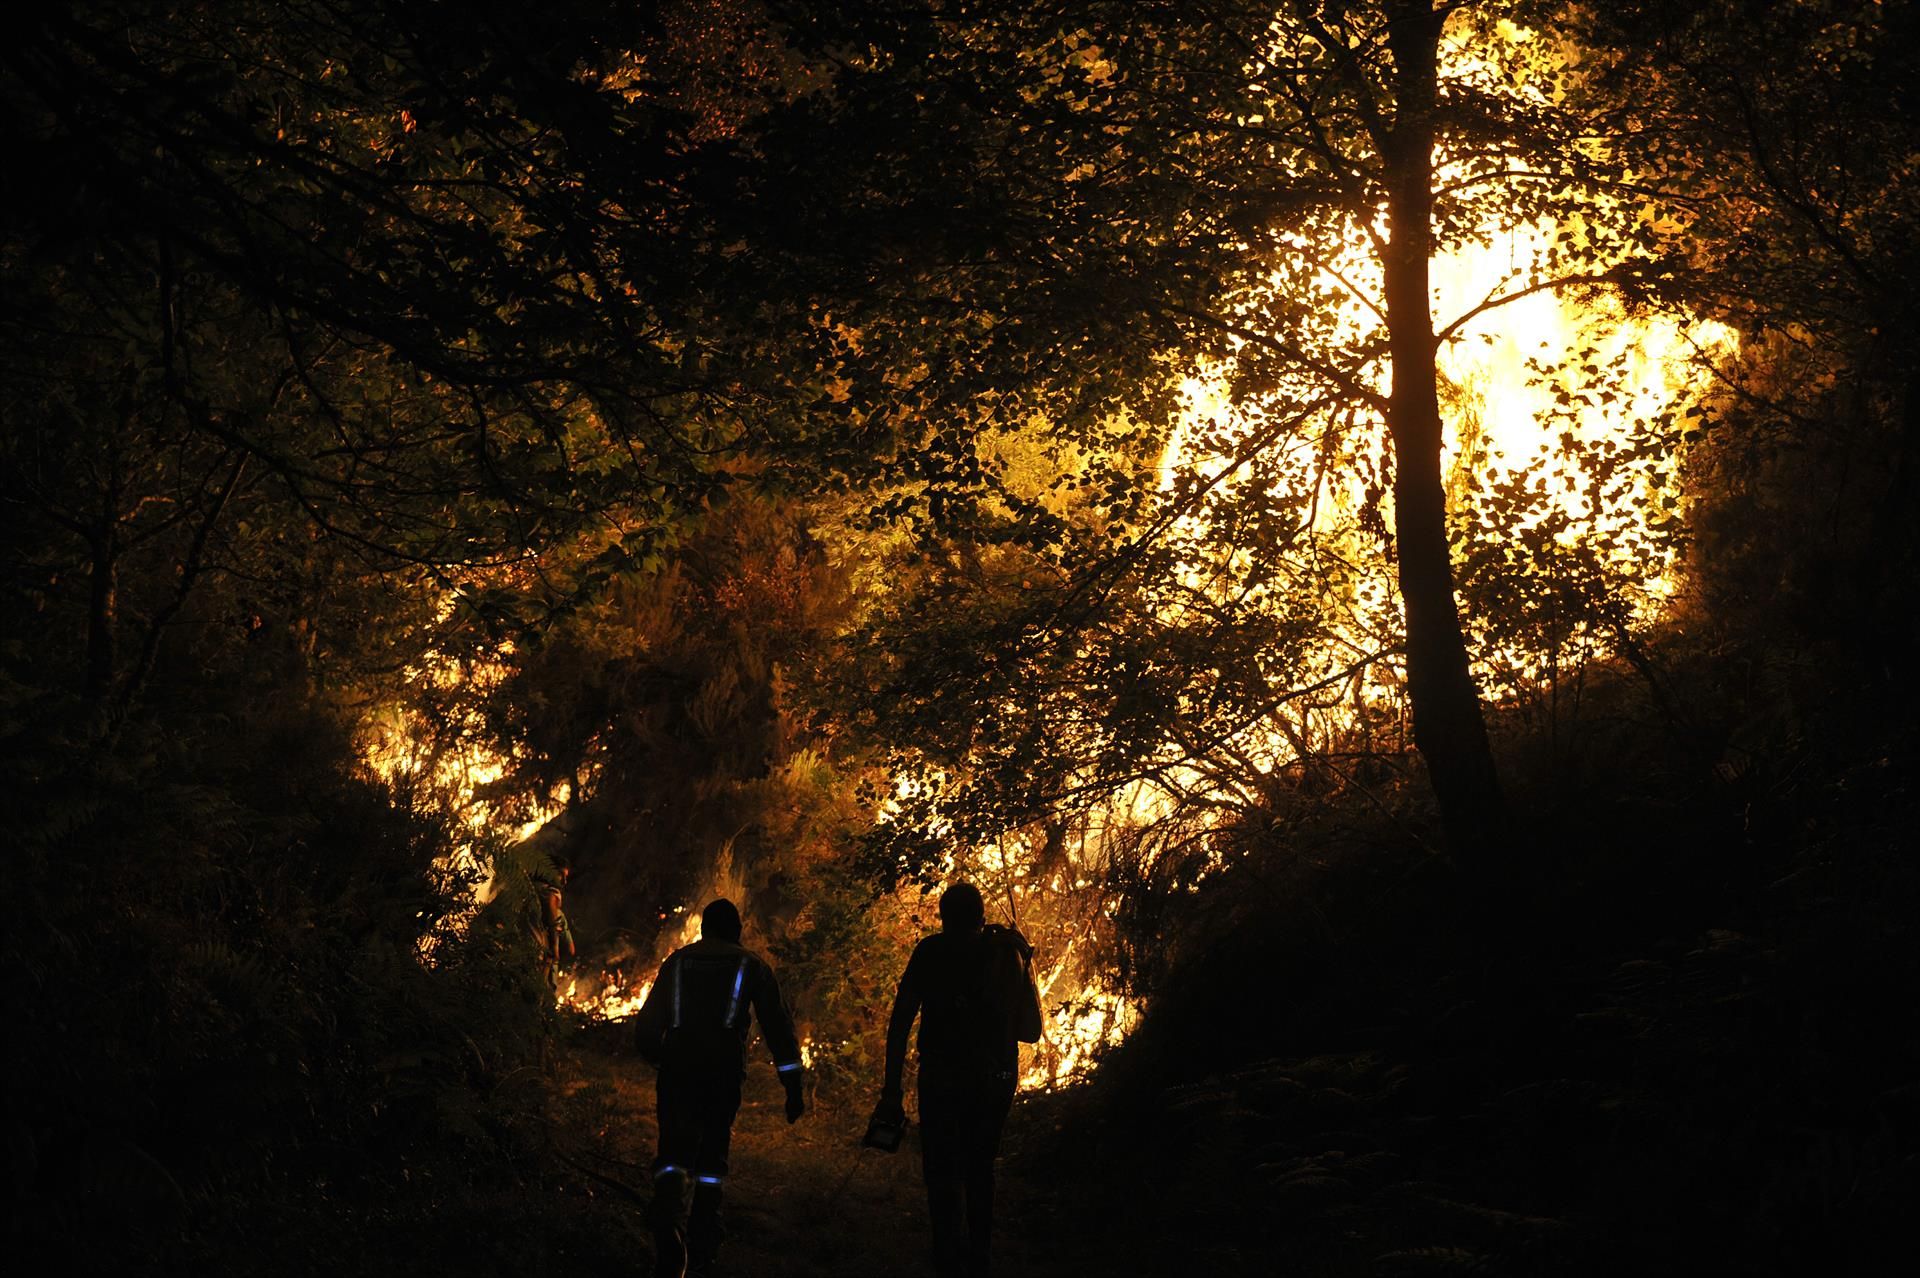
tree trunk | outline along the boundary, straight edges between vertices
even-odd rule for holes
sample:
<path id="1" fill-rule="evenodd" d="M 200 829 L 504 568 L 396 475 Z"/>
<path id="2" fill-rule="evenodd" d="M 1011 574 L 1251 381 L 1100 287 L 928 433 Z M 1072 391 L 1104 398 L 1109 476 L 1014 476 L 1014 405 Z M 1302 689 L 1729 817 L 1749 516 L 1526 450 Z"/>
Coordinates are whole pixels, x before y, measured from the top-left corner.
<path id="1" fill-rule="evenodd" d="M 1430 309 L 1431 189 L 1438 40 L 1443 21 L 1424 0 L 1395 4 L 1389 32 L 1397 113 L 1386 147 L 1390 241 L 1382 264 L 1393 369 L 1387 423 L 1395 457 L 1394 503 L 1399 577 L 1405 613 L 1407 675 L 1415 744 L 1425 762 L 1453 854 L 1462 864 L 1486 866 L 1504 852 L 1504 802 L 1457 608 L 1447 526 L 1441 458 L 1442 428 L 1437 391 L 1436 342 Z"/>
<path id="2" fill-rule="evenodd" d="M 1920 549 L 1920 505 L 1915 500 L 1916 457 L 1920 457 L 1920 363 L 1909 363 L 1910 371 L 1902 388 L 1887 485 L 1873 505 L 1868 532 L 1868 546 L 1858 576 L 1864 624 L 1848 628 L 1864 667 L 1877 672 L 1889 690 L 1908 687 L 1901 668 L 1920 634 L 1914 623 L 1909 588 L 1916 551 Z"/>
<path id="3" fill-rule="evenodd" d="M 117 616 L 117 523 L 110 514 L 90 535 L 88 625 L 85 673 L 85 693 L 90 700 L 99 701 L 105 698 L 112 685 L 115 663 L 115 632 Z"/>

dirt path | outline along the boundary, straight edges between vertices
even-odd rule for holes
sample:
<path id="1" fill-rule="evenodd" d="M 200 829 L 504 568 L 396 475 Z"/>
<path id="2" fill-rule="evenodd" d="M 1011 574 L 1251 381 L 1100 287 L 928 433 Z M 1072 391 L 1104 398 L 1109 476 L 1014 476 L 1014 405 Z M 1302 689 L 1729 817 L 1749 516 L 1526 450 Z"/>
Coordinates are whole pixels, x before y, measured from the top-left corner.
<path id="1" fill-rule="evenodd" d="M 727 1198 L 728 1239 L 723 1255 L 725 1274 L 739 1278 L 908 1278 L 927 1273 L 927 1224 L 917 1154 L 911 1144 L 893 1156 L 858 1147 L 866 1116 L 864 1106 L 821 1102 L 795 1126 L 787 1125 L 772 1069 L 758 1064 L 751 1070 L 735 1133 Z M 636 1060 L 588 1050 L 571 1051 L 563 1060 L 565 1123 L 589 1145 L 584 1155 L 602 1174 L 643 1192 L 655 1135 L 651 1070 Z M 1024 1099 L 1016 1107 L 1003 1148 L 995 1268 L 998 1278 L 1072 1278 L 1087 1271 L 1064 1257 L 1060 1229 L 1064 1187 L 1039 1180 L 1023 1153 L 1046 1118 L 1047 1105 Z M 618 1207 L 637 1249 L 645 1247 L 638 1206 L 628 1199 Z"/>

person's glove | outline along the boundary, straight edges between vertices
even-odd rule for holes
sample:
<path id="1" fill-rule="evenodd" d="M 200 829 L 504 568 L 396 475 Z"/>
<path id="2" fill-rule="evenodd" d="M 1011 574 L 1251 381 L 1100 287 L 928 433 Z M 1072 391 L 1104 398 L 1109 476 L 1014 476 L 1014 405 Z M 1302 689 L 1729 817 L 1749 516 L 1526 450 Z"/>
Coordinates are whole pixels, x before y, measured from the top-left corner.
<path id="1" fill-rule="evenodd" d="M 803 1071 L 795 1070 L 781 1076 L 786 1093 L 785 1108 L 785 1116 L 790 1125 L 795 1122 L 806 1112 Z"/>

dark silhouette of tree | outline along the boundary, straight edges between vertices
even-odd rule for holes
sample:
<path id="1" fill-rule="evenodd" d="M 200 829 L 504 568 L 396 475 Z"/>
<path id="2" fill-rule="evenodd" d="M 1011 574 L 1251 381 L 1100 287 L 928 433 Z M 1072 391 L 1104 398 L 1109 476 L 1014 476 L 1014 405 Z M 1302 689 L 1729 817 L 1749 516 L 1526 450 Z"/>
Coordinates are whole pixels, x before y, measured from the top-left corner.
<path id="1" fill-rule="evenodd" d="M 1581 86 L 1609 117 L 1633 164 L 1666 192 L 1677 213 L 1645 282 L 1650 297 L 1724 318 L 1744 339 L 1741 355 L 1711 361 L 1717 379 L 1715 408 L 1697 430 L 1712 435 L 1715 476 L 1703 465 L 1702 486 L 1734 488 L 1746 500 L 1724 518 L 1703 511 L 1704 577 L 1724 579 L 1741 543 L 1770 540 L 1757 530 L 1770 525 L 1800 544 L 1768 568 L 1823 626 L 1846 616 L 1849 641 L 1868 667 L 1892 674 L 1887 654 L 1905 650 L 1914 639 L 1906 589 L 1920 532 L 1914 522 L 1920 427 L 1913 303 L 1920 272 L 1920 212 L 1911 175 L 1920 80 L 1920 19 L 1911 3 L 1597 6 L 1568 14 L 1572 37 L 1589 49 Z M 1794 494 L 1771 520 L 1756 520 L 1750 504 L 1773 491 Z M 1738 462 L 1744 456 L 1796 476 L 1780 483 Z M 1783 601 L 1770 595 L 1751 602 L 1775 614 Z"/>
<path id="2" fill-rule="evenodd" d="M 364 567 L 452 589 L 493 634 L 656 558 L 676 519 L 726 482 L 716 461 L 776 427 L 774 409 L 713 345 L 726 265 L 700 208 L 706 169 L 724 152 L 699 75 L 677 75 L 707 33 L 653 28 L 590 2 L 530 15 L 511 6 L 376 5 L 320 0 L 298 5 L 123 3 L 42 11 L 7 44 L 1 125 L 15 175 L 6 217 L 5 396 L 10 497 L 37 549 L 27 574 L 50 606 L 85 615 L 81 682 L 95 697 L 129 701 L 155 662 L 161 634 L 208 575 L 274 575 L 253 552 L 298 543 L 301 526 Z M 537 589 L 541 555 L 564 546 L 586 565 L 562 588 Z"/>

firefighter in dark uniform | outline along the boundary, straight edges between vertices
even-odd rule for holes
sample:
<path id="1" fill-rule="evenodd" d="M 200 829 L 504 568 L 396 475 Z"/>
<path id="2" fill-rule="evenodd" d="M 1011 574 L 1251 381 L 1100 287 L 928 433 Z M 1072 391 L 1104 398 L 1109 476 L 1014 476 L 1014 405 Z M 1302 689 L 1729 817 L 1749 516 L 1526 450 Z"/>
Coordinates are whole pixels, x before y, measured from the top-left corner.
<path id="1" fill-rule="evenodd" d="M 919 942 L 899 984 L 888 1027 L 885 1079 L 875 1120 L 903 1123 L 902 1082 L 909 1031 L 918 1015 L 918 1095 L 923 1169 L 932 1227 L 935 1272 L 942 1278 L 985 1275 L 989 1270 L 995 1156 L 1017 1083 L 1018 1042 L 1037 1042 L 1041 1033 L 1041 1014 L 1031 974 L 1031 946 L 1012 928 L 984 925 L 984 904 L 978 890 L 964 882 L 950 887 L 938 902 L 942 931 Z"/>
<path id="2" fill-rule="evenodd" d="M 805 1111 L 803 1066 L 793 1023 L 769 963 L 741 945 L 741 918 L 733 902 L 720 898 L 703 909 L 700 940 L 674 952 L 665 962 L 636 1020 L 636 1044 L 641 1055 L 657 1067 L 658 1151 L 653 1165 L 654 1197 L 647 1216 L 656 1238 L 656 1274 L 668 1278 L 712 1276 L 721 1238 L 720 1208 L 733 1121 L 740 1105 L 750 1016 L 756 1017 L 786 1092 L 785 1113 L 790 1124 Z"/>

